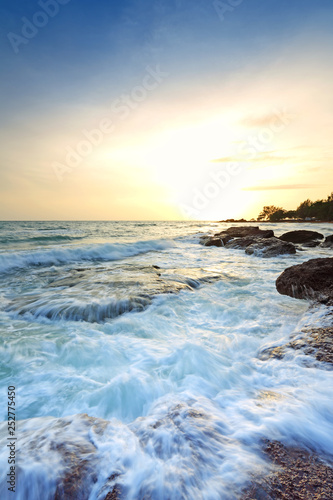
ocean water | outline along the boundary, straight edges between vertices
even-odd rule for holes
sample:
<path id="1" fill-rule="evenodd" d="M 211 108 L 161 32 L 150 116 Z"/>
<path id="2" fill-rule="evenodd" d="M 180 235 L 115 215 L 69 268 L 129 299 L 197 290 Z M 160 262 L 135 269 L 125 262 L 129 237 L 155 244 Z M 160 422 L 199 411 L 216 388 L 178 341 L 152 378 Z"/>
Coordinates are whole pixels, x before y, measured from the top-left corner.
<path id="1" fill-rule="evenodd" d="M 223 229 L 229 224 L 191 222 L 0 222 L 0 372 L 2 396 L 0 434 L 0 499 L 46 500 L 54 498 L 57 480 L 79 472 L 83 479 L 77 482 L 77 498 L 103 500 L 116 484 L 127 500 L 193 500 L 238 499 L 247 480 L 268 467 L 260 453 L 262 438 L 277 439 L 286 444 L 300 443 L 321 454 L 333 454 L 333 370 L 298 351 L 289 352 L 285 358 L 261 360 L 259 353 L 267 347 L 281 345 L 306 326 L 319 326 L 327 321 L 325 307 L 310 310 L 307 302 L 278 295 L 274 281 L 285 268 L 315 257 L 331 256 L 331 250 L 318 247 L 299 251 L 296 255 L 265 258 L 245 255 L 245 251 L 201 246 L 198 241 L 201 235 Z M 16 387 L 16 494 L 8 492 L 7 475 L 8 471 L 7 386 Z M 293 229 L 314 229 L 326 235 L 333 233 L 332 225 L 264 224 L 278 235 Z"/>

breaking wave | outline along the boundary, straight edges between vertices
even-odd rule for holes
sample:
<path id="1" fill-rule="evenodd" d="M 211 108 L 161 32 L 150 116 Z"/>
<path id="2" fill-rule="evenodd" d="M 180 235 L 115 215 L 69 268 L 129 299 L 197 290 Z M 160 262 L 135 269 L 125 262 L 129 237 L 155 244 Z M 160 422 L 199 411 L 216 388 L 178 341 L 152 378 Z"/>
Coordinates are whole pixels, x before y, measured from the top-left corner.
<path id="1" fill-rule="evenodd" d="M 31 252 L 24 251 L 15 253 L 6 253 L 0 254 L 0 272 L 7 272 L 17 268 L 22 268 L 34 266 L 51 266 L 83 261 L 113 261 L 153 251 L 161 251 L 172 247 L 176 244 L 171 240 L 153 240 L 149 241 L 141 241 L 129 244 L 110 244 L 88 245 L 53 249 L 49 250 L 39 250 Z"/>

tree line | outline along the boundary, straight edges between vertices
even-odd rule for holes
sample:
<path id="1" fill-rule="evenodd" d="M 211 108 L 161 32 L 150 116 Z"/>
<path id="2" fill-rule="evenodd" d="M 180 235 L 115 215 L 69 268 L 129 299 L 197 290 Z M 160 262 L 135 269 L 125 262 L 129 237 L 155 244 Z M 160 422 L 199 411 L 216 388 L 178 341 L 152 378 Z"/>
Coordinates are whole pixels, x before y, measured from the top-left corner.
<path id="1" fill-rule="evenodd" d="M 280 207 L 273 206 L 264 206 L 262 211 L 258 216 L 258 221 L 263 221 L 278 222 L 284 220 L 293 219 L 308 220 L 333 221 L 333 192 L 325 199 L 312 202 L 309 198 L 301 203 L 296 210 L 286 210 Z"/>

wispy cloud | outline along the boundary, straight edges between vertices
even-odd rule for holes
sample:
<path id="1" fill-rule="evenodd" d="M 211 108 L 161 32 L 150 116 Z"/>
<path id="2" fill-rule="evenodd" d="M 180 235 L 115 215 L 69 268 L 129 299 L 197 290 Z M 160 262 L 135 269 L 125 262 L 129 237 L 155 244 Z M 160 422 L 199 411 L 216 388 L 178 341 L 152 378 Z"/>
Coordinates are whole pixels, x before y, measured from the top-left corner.
<path id="1" fill-rule="evenodd" d="M 277 117 L 275 113 L 270 113 L 265 115 L 257 116 L 252 115 L 245 118 L 240 122 L 241 125 L 250 128 L 269 127 L 270 125 L 276 121 Z"/>
<path id="2" fill-rule="evenodd" d="M 278 162 L 280 163 L 286 161 L 293 161 L 298 158 L 294 156 L 284 156 L 275 154 L 274 150 L 270 152 L 261 152 L 263 153 L 258 152 L 256 157 L 250 160 L 253 162 Z M 237 161 L 237 162 L 246 161 L 246 162 L 250 161 L 241 154 L 236 154 L 232 156 L 223 157 L 211 160 L 211 163 L 225 163 Z"/>

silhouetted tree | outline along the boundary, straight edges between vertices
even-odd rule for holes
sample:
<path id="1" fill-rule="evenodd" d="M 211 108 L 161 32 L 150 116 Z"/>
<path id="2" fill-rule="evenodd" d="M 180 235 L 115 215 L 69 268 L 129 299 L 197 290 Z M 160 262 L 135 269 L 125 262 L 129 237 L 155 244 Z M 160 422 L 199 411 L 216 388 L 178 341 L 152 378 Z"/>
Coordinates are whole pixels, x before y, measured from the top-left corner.
<path id="1" fill-rule="evenodd" d="M 262 211 L 257 218 L 261 221 L 264 220 L 275 222 L 289 218 L 298 218 L 302 219 L 311 218 L 324 221 L 333 221 L 333 191 L 326 199 L 313 202 L 309 199 L 306 200 L 301 203 L 296 210 L 287 211 L 280 207 L 270 206 L 264 206 Z"/>
<path id="2" fill-rule="evenodd" d="M 278 207 L 271 205 L 273 206 L 264 206 L 262 211 L 258 216 L 258 220 L 270 220 L 271 215 L 281 210 L 285 210 L 280 207 Z"/>
<path id="3" fill-rule="evenodd" d="M 283 209 L 279 209 L 273 213 L 269 216 L 269 220 L 272 222 L 277 222 L 282 220 L 286 218 L 286 214 L 287 212 Z"/>

